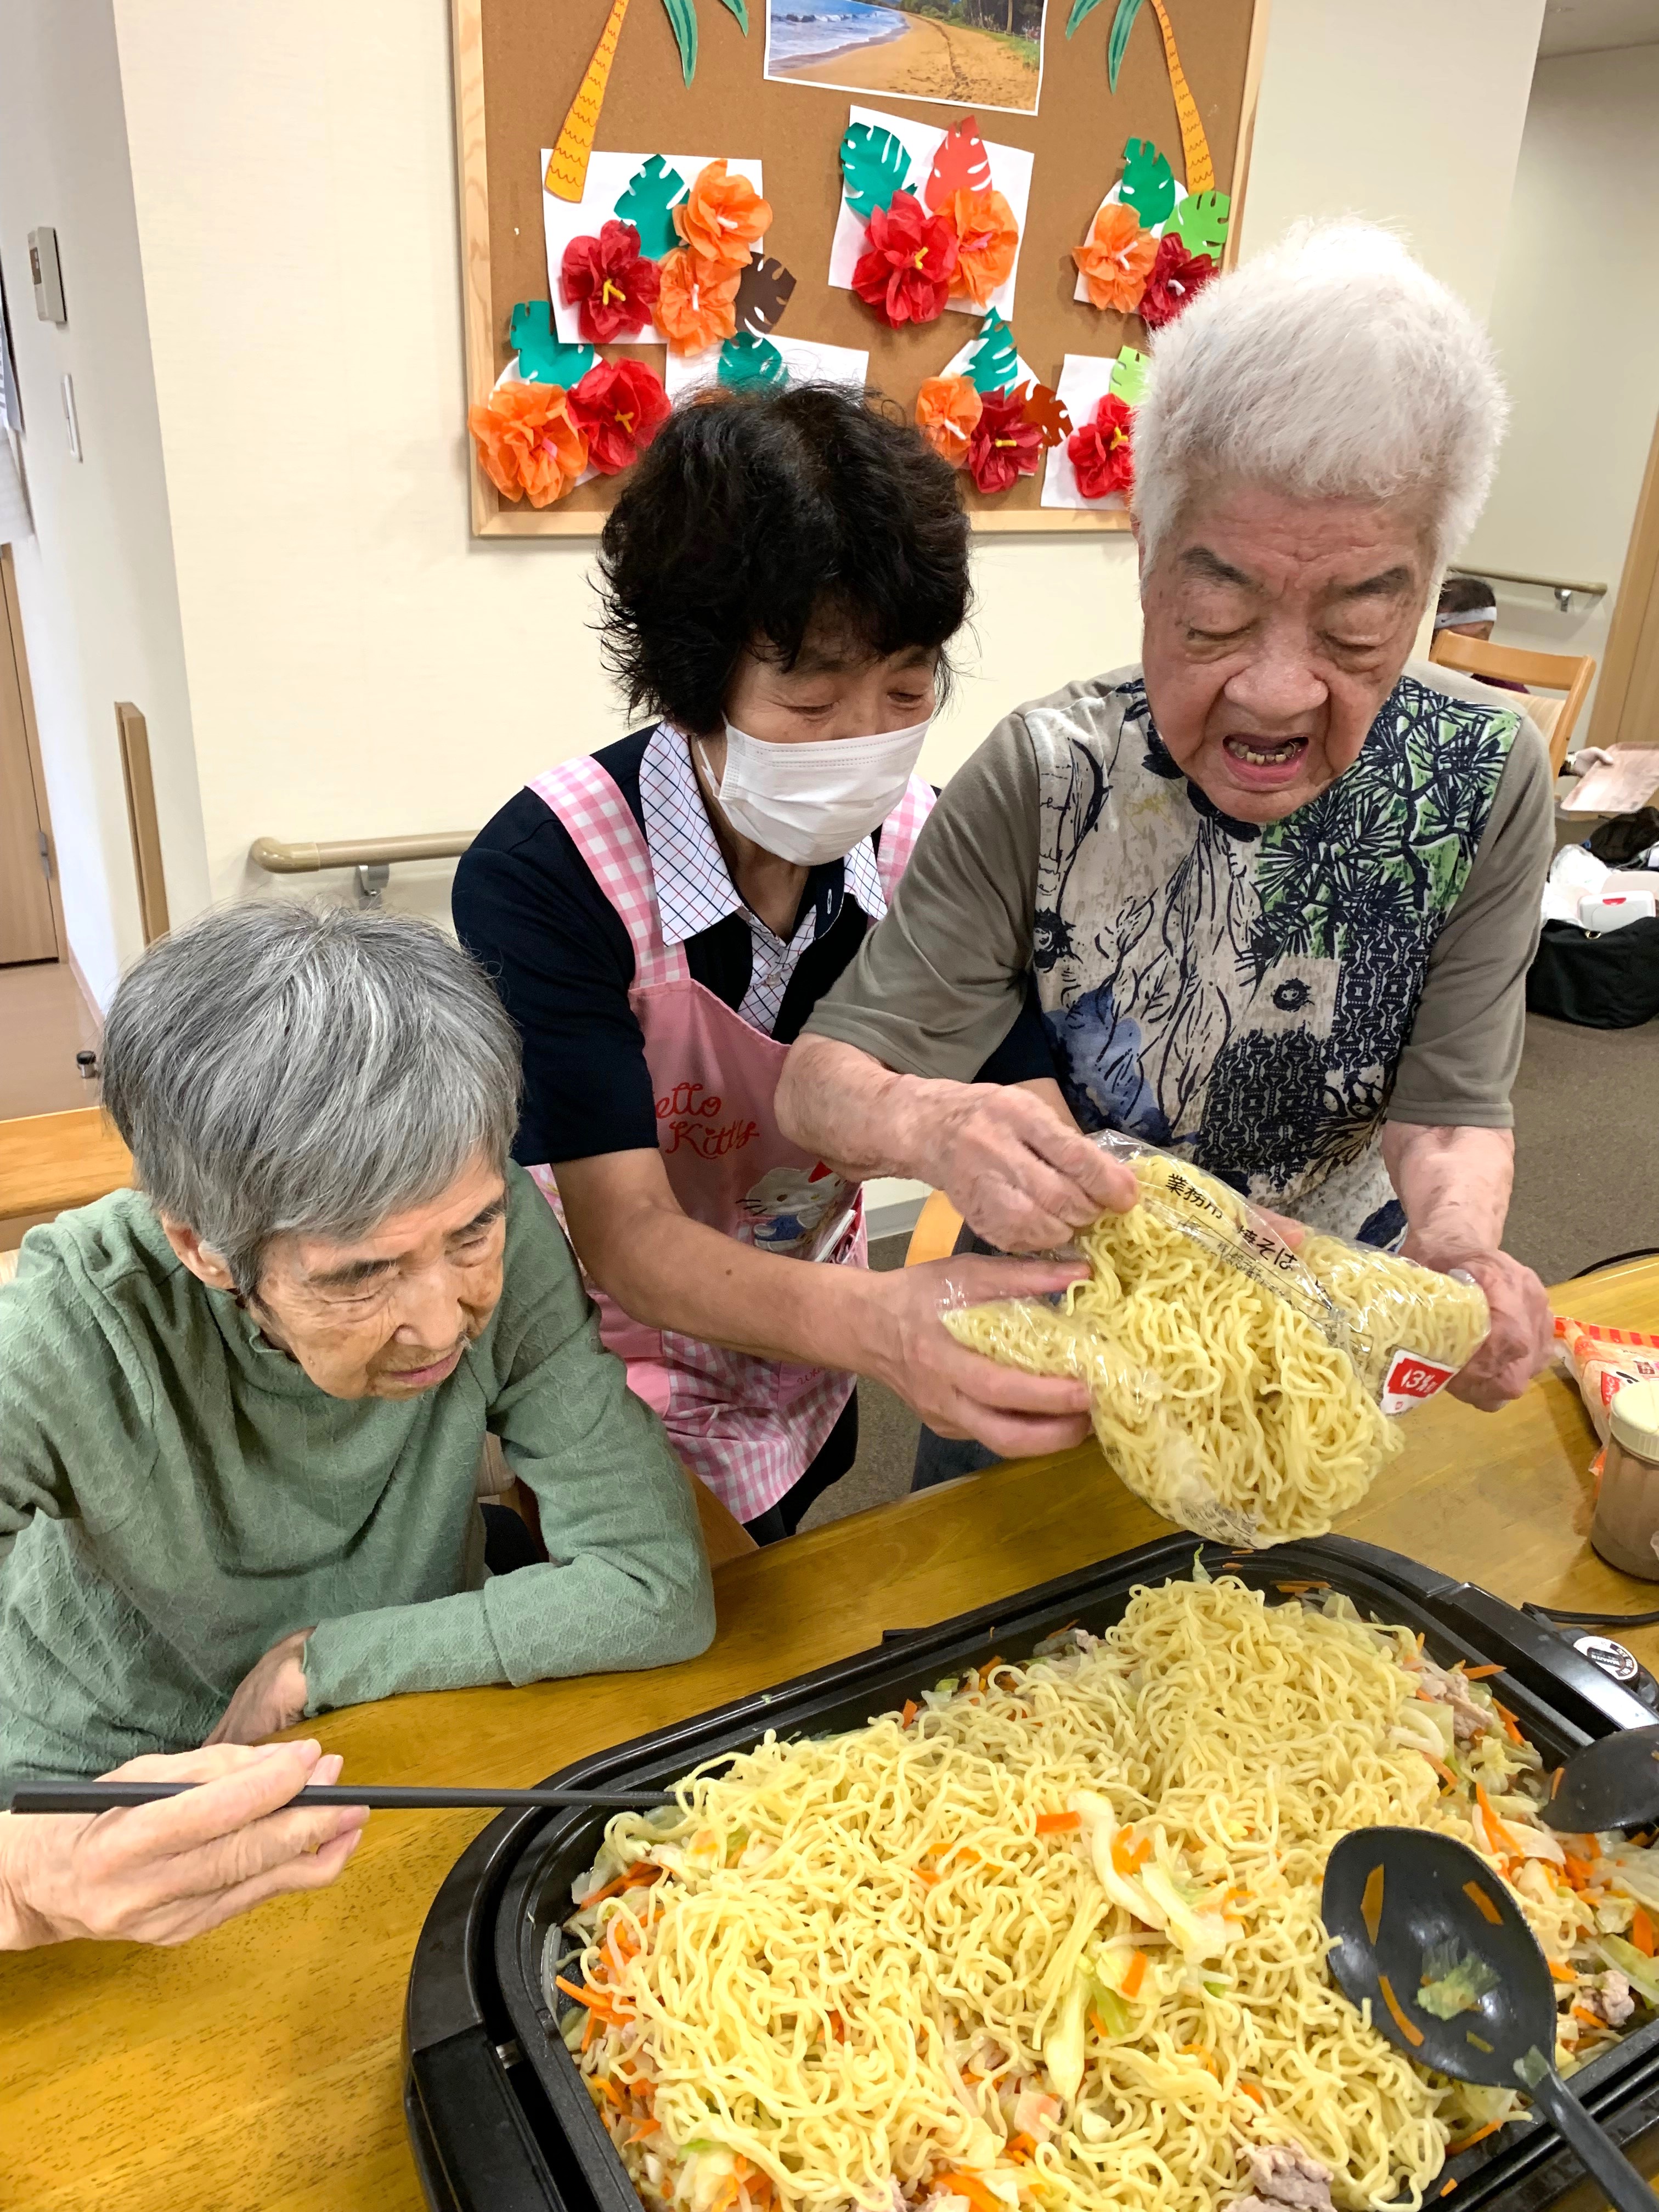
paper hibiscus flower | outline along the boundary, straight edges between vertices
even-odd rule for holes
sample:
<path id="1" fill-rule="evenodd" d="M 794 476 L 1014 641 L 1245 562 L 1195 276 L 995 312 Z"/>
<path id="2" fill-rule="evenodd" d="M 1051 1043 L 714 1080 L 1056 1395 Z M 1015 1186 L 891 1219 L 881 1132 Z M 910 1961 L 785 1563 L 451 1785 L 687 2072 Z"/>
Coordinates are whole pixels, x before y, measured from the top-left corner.
<path id="1" fill-rule="evenodd" d="M 1139 306 L 1158 250 L 1158 242 L 1142 227 L 1132 208 L 1108 202 L 1097 212 L 1088 242 L 1073 249 L 1073 257 L 1081 274 L 1090 302 L 1098 308 L 1133 313 Z"/>
<path id="2" fill-rule="evenodd" d="M 888 208 L 874 207 L 870 217 L 867 249 L 857 262 L 852 276 L 853 289 L 890 326 L 932 322 L 945 310 L 957 268 L 959 251 L 956 234 L 949 222 L 929 212 L 914 193 L 896 191 Z"/>
<path id="3" fill-rule="evenodd" d="M 660 285 L 655 308 L 655 325 L 674 352 L 690 355 L 734 335 L 736 327 L 735 301 L 743 271 L 738 266 L 712 262 L 683 246 L 666 255 L 659 265 Z"/>
<path id="4" fill-rule="evenodd" d="M 920 386 L 914 418 L 925 438 L 953 467 L 962 468 L 966 461 L 969 440 L 981 416 L 983 404 L 980 393 L 967 377 L 957 374 L 928 378 Z"/>
<path id="5" fill-rule="evenodd" d="M 515 503 L 526 494 L 532 507 L 541 509 L 561 498 L 570 489 L 588 464 L 588 441 L 574 419 L 566 390 L 556 385 L 512 381 L 499 386 L 486 401 L 470 409 L 469 424 L 477 444 L 480 465 L 504 497 Z"/>
<path id="6" fill-rule="evenodd" d="M 1128 495 L 1133 482 L 1132 410 L 1121 398 L 1109 392 L 1099 399 L 1091 421 L 1071 434 L 1066 446 L 1081 495 L 1087 499 L 1101 499 L 1114 492 Z"/>
<path id="7" fill-rule="evenodd" d="M 725 159 L 711 161 L 698 174 L 684 201 L 672 210 L 677 234 L 692 252 L 710 262 L 740 269 L 750 260 L 753 246 L 771 223 L 772 208 L 742 176 L 728 175 Z"/>
<path id="8" fill-rule="evenodd" d="M 645 364 L 631 360 L 598 362 L 568 392 L 570 416 L 588 440 L 588 463 L 604 475 L 616 474 L 632 465 L 644 447 L 649 445 L 672 410 L 661 382 Z"/>
<path id="9" fill-rule="evenodd" d="M 983 396 L 980 417 L 969 437 L 965 465 L 977 489 L 987 495 L 1007 490 L 1020 475 L 1035 474 L 1045 447 L 1041 428 L 1024 419 L 1029 392 L 1024 384 L 1011 392 L 999 392 Z"/>
<path id="10" fill-rule="evenodd" d="M 993 293 L 1005 282 L 1012 269 L 1019 240 L 1019 228 L 1009 203 L 1000 191 L 959 188 L 947 194 L 936 210 L 955 232 L 958 258 L 950 289 L 953 297 L 966 298 L 981 308 L 988 304 Z"/>
<path id="11" fill-rule="evenodd" d="M 567 299 L 578 304 L 580 336 L 588 343 L 606 343 L 635 336 L 648 325 L 659 286 L 657 265 L 641 256 L 639 232 L 632 223 L 609 219 L 597 234 L 574 238 L 564 251 L 560 276 Z"/>
<path id="12" fill-rule="evenodd" d="M 1156 255 L 1139 307 L 1140 317 L 1149 328 L 1161 327 L 1178 317 L 1199 290 L 1218 274 L 1218 263 L 1206 255 L 1192 256 L 1176 236 L 1168 233 L 1158 241 Z"/>

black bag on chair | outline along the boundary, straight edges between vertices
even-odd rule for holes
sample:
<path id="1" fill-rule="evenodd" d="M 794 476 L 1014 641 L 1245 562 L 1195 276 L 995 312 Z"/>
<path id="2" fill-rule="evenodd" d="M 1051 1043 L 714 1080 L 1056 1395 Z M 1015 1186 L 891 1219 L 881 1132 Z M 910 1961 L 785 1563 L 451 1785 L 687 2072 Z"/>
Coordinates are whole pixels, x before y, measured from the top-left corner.
<path id="1" fill-rule="evenodd" d="M 1562 920 L 1545 921 L 1538 949 L 1527 978 L 1526 1001 L 1528 1011 L 1580 1025 L 1611 1030 L 1639 1025 L 1659 1014 L 1659 918 L 1644 918 L 1610 933 L 1595 933 Z"/>

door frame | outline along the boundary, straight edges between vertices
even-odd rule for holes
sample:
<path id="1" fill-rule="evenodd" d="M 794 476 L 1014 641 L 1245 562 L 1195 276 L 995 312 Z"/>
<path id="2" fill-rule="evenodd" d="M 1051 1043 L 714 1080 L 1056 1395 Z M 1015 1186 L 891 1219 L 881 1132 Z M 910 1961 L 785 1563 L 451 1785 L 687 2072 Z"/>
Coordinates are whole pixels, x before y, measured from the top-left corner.
<path id="1" fill-rule="evenodd" d="M 1659 422 L 1656 419 L 1615 602 L 1588 742 L 1607 746 L 1620 741 L 1620 726 L 1624 720 L 1647 623 L 1659 623 Z"/>
<path id="2" fill-rule="evenodd" d="M 27 757 L 35 794 L 38 819 L 47 841 L 49 897 L 59 951 L 56 964 L 69 965 L 84 997 L 88 995 L 70 945 L 60 890 L 58 862 L 27 660 L 12 548 L 9 544 L 0 544 L 0 587 L 19 689 Z"/>

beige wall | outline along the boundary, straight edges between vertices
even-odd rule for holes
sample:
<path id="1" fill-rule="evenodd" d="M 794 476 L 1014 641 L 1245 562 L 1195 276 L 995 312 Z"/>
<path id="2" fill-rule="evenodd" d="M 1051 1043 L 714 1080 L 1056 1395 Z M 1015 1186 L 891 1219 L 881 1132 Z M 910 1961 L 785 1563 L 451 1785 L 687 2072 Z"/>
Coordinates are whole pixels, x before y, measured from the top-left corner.
<path id="1" fill-rule="evenodd" d="M 1537 70 L 1492 307 L 1492 328 L 1515 405 L 1512 426 L 1492 501 L 1468 549 L 1470 561 L 1526 573 L 1618 584 L 1659 406 L 1659 45 L 1545 60 Z M 1497 636 L 1502 642 L 1603 658 L 1614 593 L 1560 614 L 1546 591 L 1500 585 Z"/>
<path id="2" fill-rule="evenodd" d="M 446 9 L 396 0 L 297 0 L 276 11 L 247 0 L 115 0 L 199 765 L 208 870 L 216 896 L 256 887 L 244 856 L 256 834 L 316 837 L 474 825 L 538 765 L 608 740 L 623 728 L 596 666 L 587 558 L 568 544 L 473 544 L 466 534 L 462 380 Z M 1431 264 L 1485 306 L 1519 131 L 1542 0 L 1399 0 L 1389 8 L 1275 0 L 1245 242 L 1256 248 L 1295 215 L 1352 210 L 1401 221 Z M 1072 677 L 1133 657 L 1138 642 L 1133 550 L 1126 539 L 989 539 L 976 564 L 980 603 L 957 698 L 933 737 L 924 765 L 944 776 L 1008 708 Z M 398 872 L 393 897 L 441 910 L 447 871 Z M 1480 129 L 1470 128 L 1469 85 L 1480 85 Z"/>
<path id="3" fill-rule="evenodd" d="M 36 528 L 14 551 L 69 939 L 90 987 L 101 1000 L 143 942 L 112 707 L 131 698 L 147 714 L 167 877 L 175 911 L 191 911 L 209 896 L 186 684 L 169 541 L 168 516 L 110 0 L 0 0 L 0 241 L 25 426 L 21 447 Z M 36 319 L 27 234 L 43 223 L 57 228 L 69 318 L 64 328 Z M 70 457 L 60 393 L 64 374 L 72 375 L 84 459 Z"/>

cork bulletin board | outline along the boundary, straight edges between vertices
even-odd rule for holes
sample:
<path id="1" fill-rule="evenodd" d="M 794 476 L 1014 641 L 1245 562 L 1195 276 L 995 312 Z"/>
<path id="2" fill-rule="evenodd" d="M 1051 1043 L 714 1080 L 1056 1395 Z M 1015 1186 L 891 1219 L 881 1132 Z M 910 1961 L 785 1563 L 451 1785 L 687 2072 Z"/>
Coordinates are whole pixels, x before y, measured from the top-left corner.
<path id="1" fill-rule="evenodd" d="M 1238 222 L 1268 0 L 1146 0 L 1121 48 L 1116 91 L 1109 88 L 1108 45 L 1115 0 L 1101 0 L 1069 40 L 1064 33 L 1073 0 L 1048 0 L 1040 31 L 1041 92 L 1032 114 L 767 77 L 769 0 L 749 0 L 746 37 L 728 0 L 695 0 L 700 36 L 694 81 L 687 85 L 665 0 L 628 0 L 595 134 L 596 150 L 641 154 L 690 147 L 763 165 L 763 189 L 774 216 L 763 244 L 798 280 L 777 335 L 868 352 L 868 383 L 910 416 L 921 380 L 937 375 L 981 327 L 975 318 L 948 311 L 932 322 L 890 330 L 855 295 L 826 282 L 842 185 L 838 149 L 855 105 L 942 130 L 973 112 L 985 141 L 1029 150 L 1033 157 L 1011 329 L 1021 358 L 1043 383 L 1056 384 L 1064 356 L 1109 356 L 1149 343 L 1139 319 L 1078 301 L 1073 254 L 1121 171 L 1126 139 L 1152 140 L 1182 173 L 1182 140 L 1163 23 L 1166 21 L 1212 155 L 1215 186 L 1231 194 L 1231 234 Z M 468 402 L 482 402 L 514 351 L 507 333 L 514 304 L 550 298 L 544 219 L 544 149 L 552 147 L 613 8 L 613 0 L 453 0 Z M 542 510 L 504 500 L 472 454 L 471 519 L 475 535 L 596 534 L 625 477 L 597 477 Z M 1125 528 L 1123 509 L 1042 507 L 1041 471 L 993 498 L 963 483 L 975 528 L 1004 532 Z M 605 346 L 605 359 L 636 357 L 663 375 L 662 343 Z"/>

